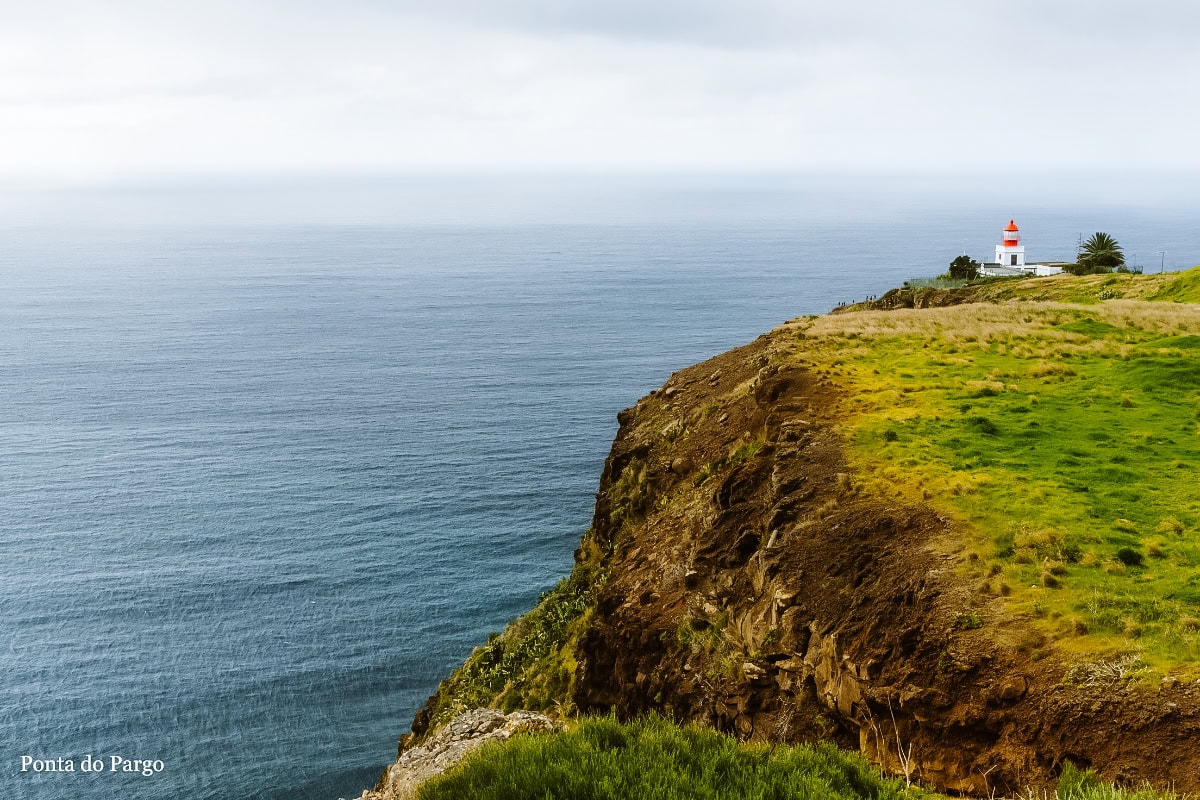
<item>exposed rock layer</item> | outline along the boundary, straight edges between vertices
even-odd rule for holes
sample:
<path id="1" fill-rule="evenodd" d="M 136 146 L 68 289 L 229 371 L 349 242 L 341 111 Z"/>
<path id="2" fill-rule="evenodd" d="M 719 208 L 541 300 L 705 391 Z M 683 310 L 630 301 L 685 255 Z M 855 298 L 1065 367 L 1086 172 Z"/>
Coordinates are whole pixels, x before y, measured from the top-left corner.
<path id="1" fill-rule="evenodd" d="M 416 796 L 416 790 L 422 783 L 452 767 L 467 755 L 487 742 L 504 740 L 519 732 L 540 732 L 554 730 L 555 724 L 543 715 L 520 710 L 506 715 L 491 709 L 475 709 L 462 714 L 421 744 L 410 749 L 402 749 L 397 761 L 386 770 L 374 790 L 365 790 L 358 800 L 408 800 Z"/>

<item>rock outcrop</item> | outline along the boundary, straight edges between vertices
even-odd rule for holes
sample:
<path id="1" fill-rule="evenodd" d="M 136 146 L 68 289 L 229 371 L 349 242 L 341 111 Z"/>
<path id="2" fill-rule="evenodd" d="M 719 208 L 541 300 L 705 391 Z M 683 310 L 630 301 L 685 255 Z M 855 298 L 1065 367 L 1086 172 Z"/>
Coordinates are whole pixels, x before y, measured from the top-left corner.
<path id="1" fill-rule="evenodd" d="M 404 739 L 398 760 L 387 769 L 374 789 L 364 791 L 358 800 L 408 800 L 416 796 L 416 790 L 422 783 L 452 767 L 467 755 L 487 742 L 505 740 L 518 733 L 554 731 L 556 724 L 544 715 L 519 710 L 506 715 L 491 709 L 474 709 L 460 715 L 420 745 L 404 750 Z"/>

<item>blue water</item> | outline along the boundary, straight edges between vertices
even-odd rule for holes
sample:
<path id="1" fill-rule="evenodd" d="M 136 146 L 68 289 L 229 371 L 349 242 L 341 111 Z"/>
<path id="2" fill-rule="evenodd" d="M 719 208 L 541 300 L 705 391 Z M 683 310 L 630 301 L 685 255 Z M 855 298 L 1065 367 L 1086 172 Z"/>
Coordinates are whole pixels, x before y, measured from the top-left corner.
<path id="1" fill-rule="evenodd" d="M 978 258 L 987 254 L 1006 219 L 954 206 L 916 228 L 908 218 L 878 224 L 856 218 L 726 225 L 548 225 L 345 228 L 328 227 L 6 231 L 0 237 L 0 611 L 1 795 L 14 798 L 330 798 L 358 795 L 394 756 L 395 740 L 441 677 L 570 568 L 572 548 L 589 523 L 594 490 L 620 411 L 673 371 L 747 341 L 786 319 L 883 291 L 909 277 L 934 274 L 969 244 Z M 1121 236 L 1128 252 L 1170 251 L 1173 266 L 1189 252 L 1200 262 L 1200 237 L 1173 214 L 1126 213 Z M 1047 209 L 1023 221 L 1031 258 L 1069 257 L 1079 230 L 1110 229 L 1075 211 Z M 81 759 L 87 754 L 163 761 L 156 775 L 20 772 L 20 756 Z M 1029 230 L 1056 249 L 1038 254 Z"/>

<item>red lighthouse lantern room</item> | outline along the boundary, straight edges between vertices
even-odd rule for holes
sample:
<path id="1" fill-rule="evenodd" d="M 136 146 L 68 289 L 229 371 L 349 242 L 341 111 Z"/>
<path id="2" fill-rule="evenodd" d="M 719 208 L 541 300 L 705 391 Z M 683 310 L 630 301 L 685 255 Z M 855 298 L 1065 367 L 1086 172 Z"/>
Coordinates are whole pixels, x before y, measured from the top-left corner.
<path id="1" fill-rule="evenodd" d="M 1017 247 L 1020 238 L 1018 226 L 1016 226 L 1014 220 L 1010 219 L 1009 225 L 1005 228 L 1003 236 L 1003 245 L 1006 247 Z"/>

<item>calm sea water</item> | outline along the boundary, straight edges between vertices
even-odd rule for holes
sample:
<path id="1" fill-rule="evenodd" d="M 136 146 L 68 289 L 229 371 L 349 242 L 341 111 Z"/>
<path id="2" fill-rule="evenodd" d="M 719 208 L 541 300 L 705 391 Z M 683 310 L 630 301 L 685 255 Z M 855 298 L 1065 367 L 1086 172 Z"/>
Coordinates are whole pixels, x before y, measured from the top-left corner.
<path id="1" fill-rule="evenodd" d="M 934 274 L 966 247 L 986 255 L 1006 220 L 953 207 L 922 221 L 863 222 L 855 217 L 783 224 L 341 228 L 313 227 L 88 232 L 23 230 L 0 234 L 0 582 L 1 794 L 14 798 L 330 798 L 357 795 L 394 756 L 395 740 L 441 677 L 568 570 L 575 541 L 589 524 L 593 493 L 620 411 L 674 371 L 751 339 L 783 320 L 883 291 L 909 277 Z M 1200 261 L 1200 237 L 1175 215 L 1123 215 L 1124 229 L 1085 215 L 1049 210 L 1022 219 L 1032 257 L 1069 257 L 1079 231 L 1117 229 L 1128 252 L 1170 251 L 1168 266 Z M 151 776 L 78 772 L 84 755 L 162 760 L 163 770 Z M 74 774 L 20 772 L 22 756 L 75 759 Z"/>

